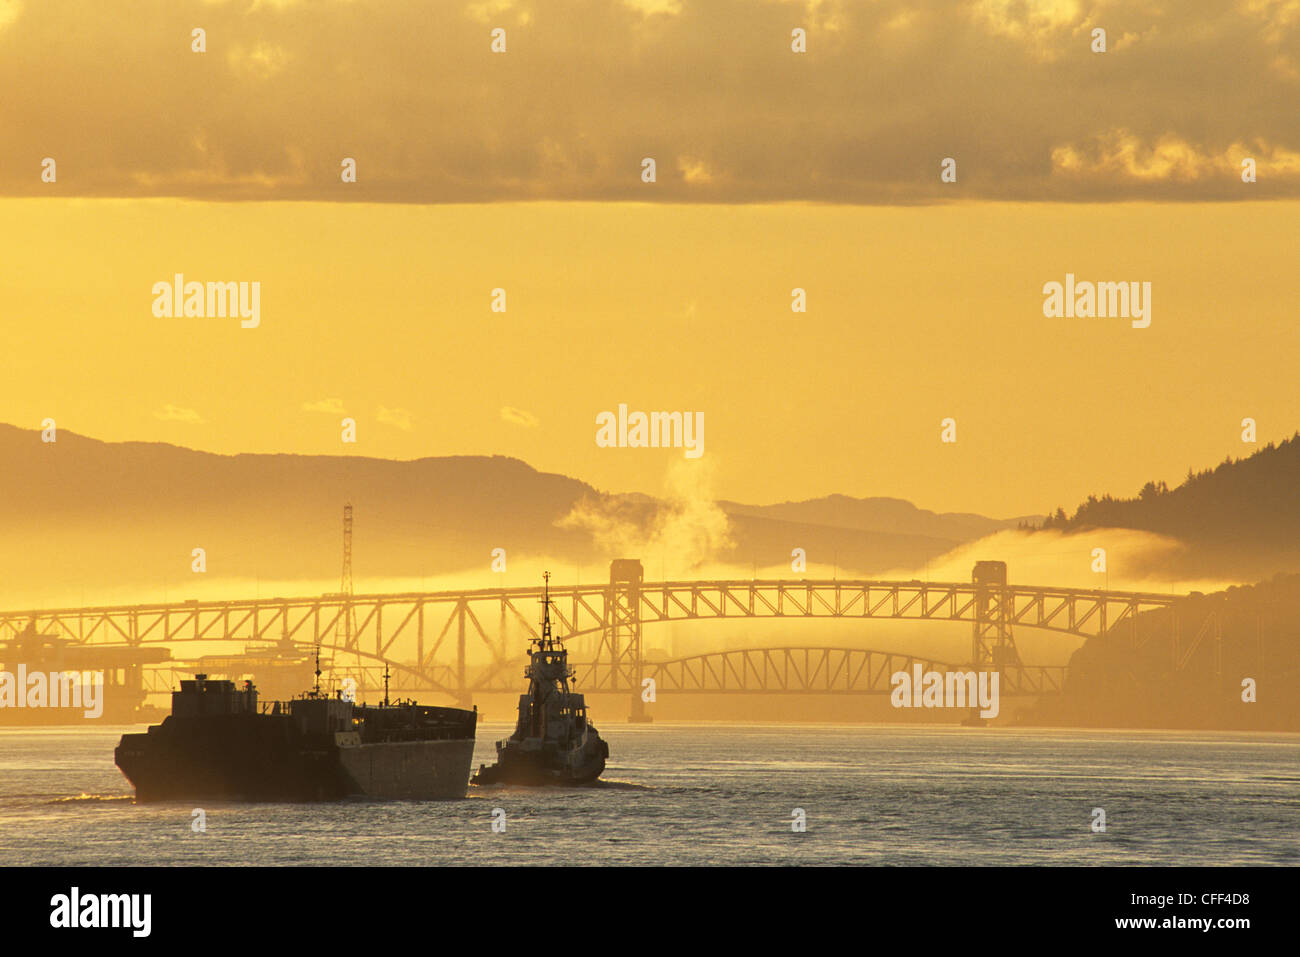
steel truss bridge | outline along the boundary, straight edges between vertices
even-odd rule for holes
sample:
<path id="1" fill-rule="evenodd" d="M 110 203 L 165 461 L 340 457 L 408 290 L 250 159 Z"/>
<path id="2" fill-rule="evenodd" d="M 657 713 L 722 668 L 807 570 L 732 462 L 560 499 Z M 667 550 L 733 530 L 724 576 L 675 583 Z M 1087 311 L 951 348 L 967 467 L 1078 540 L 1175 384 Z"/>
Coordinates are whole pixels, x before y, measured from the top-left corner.
<path id="1" fill-rule="evenodd" d="M 1220 639 L 1218 614 L 1211 614 L 1181 635 L 1174 595 L 1008 584 L 1004 562 L 978 562 L 971 582 L 855 580 L 741 580 L 644 582 L 639 560 L 613 561 L 609 583 L 551 587 L 553 629 L 556 636 L 589 647 L 585 660 L 574 660 L 578 687 L 587 693 L 620 692 L 631 695 L 636 715 L 645 678 L 654 679 L 657 693 L 888 693 L 888 675 L 921 662 L 928 669 L 995 668 L 1001 671 L 1003 694 L 1043 694 L 1061 690 L 1065 668 L 1022 664 L 1012 634 L 1013 627 L 1041 629 L 1082 638 L 1107 633 L 1142 645 L 1158 631 L 1171 640 L 1174 669 L 1182 668 L 1202 641 Z M 302 656 L 318 646 L 334 660 L 333 677 L 353 676 L 362 690 L 382 688 L 382 670 L 392 668 L 394 690 L 434 691 L 468 703 L 475 694 L 519 691 L 526 639 L 536 636 L 541 587 L 208 601 L 0 612 L 0 642 L 30 625 L 81 644 L 133 648 L 164 643 L 181 657 L 186 644 L 239 641 L 272 644 Z M 647 661 L 642 652 L 642 629 L 660 623 L 730 619 L 874 619 L 963 622 L 973 627 L 970 660 L 959 667 L 897 653 L 845 647 L 786 647 L 720 651 L 667 661 Z M 172 677 L 164 667 L 152 686 L 146 671 L 146 691 L 170 691 Z M 340 668 L 340 655 L 357 664 Z M 1139 617 L 1163 609 L 1170 614 Z"/>

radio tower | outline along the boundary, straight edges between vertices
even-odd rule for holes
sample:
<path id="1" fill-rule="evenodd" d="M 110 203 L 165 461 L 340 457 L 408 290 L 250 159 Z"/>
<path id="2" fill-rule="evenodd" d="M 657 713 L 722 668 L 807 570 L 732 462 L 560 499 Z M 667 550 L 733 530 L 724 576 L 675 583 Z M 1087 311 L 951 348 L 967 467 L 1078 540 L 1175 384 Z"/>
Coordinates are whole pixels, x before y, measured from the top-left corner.
<path id="1" fill-rule="evenodd" d="M 351 605 L 352 591 L 352 535 L 353 515 L 351 502 L 344 505 L 343 546 L 343 557 L 339 598 L 340 602 L 340 613 L 335 622 L 334 635 L 334 644 L 336 651 L 340 646 L 338 640 L 341 632 L 344 640 L 341 648 L 350 649 L 354 634 L 354 613 Z M 313 696 L 320 697 L 320 658 L 321 640 L 318 632 L 315 653 L 315 670 L 316 682 Z"/>
<path id="2" fill-rule="evenodd" d="M 350 597 L 352 593 L 352 544 L 353 510 L 351 503 L 346 503 L 344 507 L 343 534 L 343 559 L 340 590 L 343 595 Z"/>
<path id="3" fill-rule="evenodd" d="M 343 605 L 342 611 L 345 643 L 344 647 L 350 648 L 354 637 L 354 613 L 350 603 L 353 594 L 352 561 L 353 505 L 349 502 L 344 505 L 343 526 L 343 551 L 340 592 Z"/>

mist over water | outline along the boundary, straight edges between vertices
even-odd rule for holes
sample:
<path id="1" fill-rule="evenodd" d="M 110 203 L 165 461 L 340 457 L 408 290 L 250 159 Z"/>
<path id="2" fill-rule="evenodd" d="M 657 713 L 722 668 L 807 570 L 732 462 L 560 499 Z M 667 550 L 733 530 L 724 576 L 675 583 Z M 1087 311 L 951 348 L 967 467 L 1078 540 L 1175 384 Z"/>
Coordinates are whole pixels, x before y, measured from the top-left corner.
<path id="1" fill-rule="evenodd" d="M 673 498 L 648 527 L 639 529 L 614 510 L 585 503 L 564 518 L 565 527 L 585 529 L 605 552 L 602 558 L 589 561 L 511 551 L 506 572 L 492 572 L 487 551 L 481 563 L 458 572 L 421 575 L 375 576 L 358 569 L 354 594 L 469 590 L 540 587 L 543 571 L 551 571 L 555 586 L 607 583 L 610 559 L 634 556 L 643 562 L 646 582 L 670 580 L 855 579 L 950 582 L 968 582 L 976 560 L 1006 560 L 1012 584 L 1186 594 L 1196 590 L 1208 593 L 1252 581 L 1251 576 L 1206 578 L 1159 571 L 1185 547 L 1164 536 L 1125 529 L 1099 529 L 1084 533 L 1002 531 L 959 546 L 927 563 L 866 571 L 833 561 L 834 556 L 814 550 L 807 555 L 805 571 L 793 572 L 789 562 L 777 564 L 746 562 L 728 554 L 730 532 L 726 517 L 709 501 Z M 45 607 L 314 596 L 338 591 L 338 579 L 234 576 L 213 572 L 203 576 L 178 577 L 172 585 L 91 586 L 79 589 L 24 589 L 24 606 Z M 1092 548 L 1106 548 L 1107 573 L 1092 571 Z"/>
<path id="2" fill-rule="evenodd" d="M 112 752 L 123 729 L 0 731 L 0 865 L 203 865 L 708 864 L 1038 864 L 1300 864 L 1300 735 L 828 726 L 601 725 L 612 754 L 603 786 L 578 789 L 472 788 L 466 801 L 240 805 L 215 803 L 135 805 L 128 782 L 113 765 Z M 474 763 L 488 762 L 494 740 L 509 733 L 509 725 L 496 723 L 480 726 Z M 195 805 L 206 809 L 206 833 L 190 830 Z M 492 810 L 506 809 L 506 833 L 491 832 Z M 807 832 L 791 832 L 793 809 L 806 811 Z M 1092 832 L 1093 808 L 1106 811 L 1107 831 Z"/>

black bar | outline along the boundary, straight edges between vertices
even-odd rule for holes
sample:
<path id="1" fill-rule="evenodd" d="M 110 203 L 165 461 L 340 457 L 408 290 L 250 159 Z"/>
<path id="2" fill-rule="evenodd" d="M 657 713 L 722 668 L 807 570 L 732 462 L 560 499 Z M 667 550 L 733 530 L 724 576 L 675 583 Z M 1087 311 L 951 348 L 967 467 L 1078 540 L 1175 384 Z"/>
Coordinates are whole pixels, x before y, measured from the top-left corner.
<path id="1" fill-rule="evenodd" d="M 1294 912 L 1294 871 L 1280 868 L 672 868 L 371 868 L 195 868 L 11 868 L 0 871 L 5 889 L 0 907 L 7 941 L 35 938 L 84 944 L 101 941 L 128 948 L 153 942 L 221 948 L 227 945 L 319 945 L 354 950 L 422 941 L 421 950 L 464 947 L 474 940 L 492 952 L 507 952 L 541 934 L 583 951 L 634 941 L 675 950 L 712 941 L 730 947 L 749 940 L 759 947 L 791 935 L 805 946 L 868 947 L 887 940 L 994 948 L 1033 938 L 1045 946 L 1081 940 L 1130 938 L 1143 944 L 1204 938 L 1226 947 L 1260 932 L 1283 933 Z M 87 895 L 149 895 L 149 936 L 136 936 L 132 928 L 51 927 L 57 894 L 70 898 L 75 886 L 84 909 Z M 1249 926 L 1186 926 L 1204 920 L 1246 920 Z M 1132 920 L 1154 920 L 1153 926 L 1120 926 Z"/>

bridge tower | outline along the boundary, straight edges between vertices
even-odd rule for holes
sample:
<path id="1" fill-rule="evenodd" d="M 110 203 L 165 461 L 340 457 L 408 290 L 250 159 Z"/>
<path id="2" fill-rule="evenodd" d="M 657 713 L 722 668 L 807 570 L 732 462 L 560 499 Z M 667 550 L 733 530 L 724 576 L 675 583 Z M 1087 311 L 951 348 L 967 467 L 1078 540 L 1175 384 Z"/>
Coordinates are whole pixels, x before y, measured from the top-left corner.
<path id="1" fill-rule="evenodd" d="M 998 670 L 1021 665 L 1011 630 L 1012 608 L 1013 597 L 1007 586 L 1007 564 L 1000 561 L 977 561 L 972 571 L 972 580 L 976 587 L 975 600 L 972 655 L 972 664 L 975 670 Z"/>
<path id="2" fill-rule="evenodd" d="M 640 609 L 640 592 L 644 574 L 642 563 L 635 559 L 618 559 L 611 562 L 609 587 L 605 603 L 601 643 L 596 656 L 598 668 L 603 658 L 609 668 L 609 691 L 629 690 L 631 697 L 630 722 L 649 722 L 641 695 L 644 666 L 642 651 Z"/>

